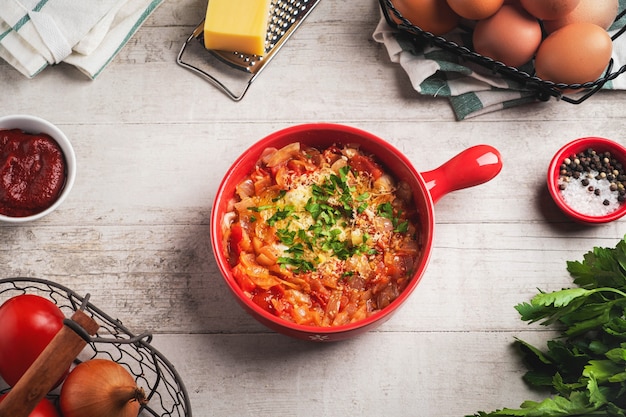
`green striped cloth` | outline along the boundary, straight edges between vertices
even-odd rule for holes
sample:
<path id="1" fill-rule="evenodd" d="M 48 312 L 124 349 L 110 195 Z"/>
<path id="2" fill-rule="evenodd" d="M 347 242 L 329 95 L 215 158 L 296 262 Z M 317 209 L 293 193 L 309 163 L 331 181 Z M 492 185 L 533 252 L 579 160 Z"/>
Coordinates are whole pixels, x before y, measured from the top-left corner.
<path id="1" fill-rule="evenodd" d="M 431 46 L 426 42 L 419 44 L 412 40 L 410 35 L 391 28 L 382 16 L 373 36 L 375 41 L 384 45 L 392 62 L 399 64 L 407 74 L 414 89 L 421 94 L 436 97 L 446 97 L 449 101 L 457 119 L 462 120 L 495 111 L 537 101 L 536 94 L 519 83 L 491 73 L 486 69 L 476 64 L 462 60 L 457 54 Z M 614 41 L 613 57 L 614 61 L 613 71 L 626 64 L 626 34 Z M 446 39 L 461 45 L 470 45 L 471 34 L 458 30 L 446 35 Z M 626 74 L 606 83 L 603 89 L 626 89 Z M 620 22 L 616 22 L 611 29 L 623 26 L 625 18 Z M 626 6 L 626 0 L 620 0 L 620 11 Z M 531 73 L 532 68 L 521 68 L 524 72 Z"/>
<path id="2" fill-rule="evenodd" d="M 0 57 L 28 78 L 32 78 L 49 66 L 63 62 L 74 66 L 90 78 L 95 79 L 126 44 L 152 12 L 161 4 L 163 0 L 0 0 Z"/>

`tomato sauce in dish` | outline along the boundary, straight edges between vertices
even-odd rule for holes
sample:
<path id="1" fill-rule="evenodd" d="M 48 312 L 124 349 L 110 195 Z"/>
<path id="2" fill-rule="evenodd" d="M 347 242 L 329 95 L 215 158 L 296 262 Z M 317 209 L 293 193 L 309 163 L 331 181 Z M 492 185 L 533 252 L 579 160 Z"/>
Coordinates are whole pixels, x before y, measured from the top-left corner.
<path id="1" fill-rule="evenodd" d="M 66 163 L 63 152 L 57 142 L 50 136 L 46 134 L 31 134 L 18 129 L 0 129 L 0 214 L 13 217 L 24 217 L 36 214 L 50 207 L 58 198 L 64 186 L 66 177 Z"/>
<path id="2" fill-rule="evenodd" d="M 338 145 L 320 149 L 293 143 L 279 149 L 267 148 L 257 162 L 253 171 L 239 183 L 223 224 L 225 246 L 234 277 L 240 287 L 252 301 L 270 313 L 297 324 L 328 327 L 347 324 L 366 318 L 387 306 L 405 289 L 415 271 L 420 253 L 418 242 L 419 227 L 418 216 L 408 184 L 394 179 L 374 158 L 355 147 Z"/>

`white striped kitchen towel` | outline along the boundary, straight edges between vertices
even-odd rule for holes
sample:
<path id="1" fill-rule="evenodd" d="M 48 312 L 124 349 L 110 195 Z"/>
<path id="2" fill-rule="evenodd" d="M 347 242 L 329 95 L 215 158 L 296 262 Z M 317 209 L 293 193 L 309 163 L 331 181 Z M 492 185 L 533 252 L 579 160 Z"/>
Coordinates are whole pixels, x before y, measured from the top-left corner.
<path id="1" fill-rule="evenodd" d="M 95 79 L 128 41 L 149 15 L 160 5 L 163 0 L 0 0 L 0 56 L 28 78 L 32 78 L 48 66 L 64 62 L 73 65 L 90 78 Z"/>

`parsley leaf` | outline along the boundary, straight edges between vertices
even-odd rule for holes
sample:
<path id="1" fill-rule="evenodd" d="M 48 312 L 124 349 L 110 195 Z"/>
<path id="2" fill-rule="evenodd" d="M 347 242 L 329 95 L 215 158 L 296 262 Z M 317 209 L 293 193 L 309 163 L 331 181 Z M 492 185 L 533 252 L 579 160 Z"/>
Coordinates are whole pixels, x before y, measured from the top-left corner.
<path id="1" fill-rule="evenodd" d="M 267 220 L 268 225 L 273 226 L 274 226 L 277 221 L 283 220 L 288 218 L 295 210 L 296 209 L 292 206 L 288 205 L 282 208 L 278 208 L 274 214 Z"/>
<path id="2" fill-rule="evenodd" d="M 387 202 L 386 203 L 380 204 L 377 209 L 377 214 L 382 217 L 391 220 L 393 219 L 393 208 L 391 204 L 392 203 Z"/>

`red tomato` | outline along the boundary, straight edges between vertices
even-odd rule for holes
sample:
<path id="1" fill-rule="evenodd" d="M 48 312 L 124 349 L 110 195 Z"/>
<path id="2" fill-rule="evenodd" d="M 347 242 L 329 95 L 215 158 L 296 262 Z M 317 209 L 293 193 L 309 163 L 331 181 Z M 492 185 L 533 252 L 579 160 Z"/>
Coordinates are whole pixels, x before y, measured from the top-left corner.
<path id="1" fill-rule="evenodd" d="M 349 162 L 352 167 L 359 172 L 369 173 L 375 181 L 383 175 L 382 169 L 370 158 L 365 156 L 360 155 L 356 155 L 351 158 Z"/>
<path id="2" fill-rule="evenodd" d="M 252 301 L 258 305 L 265 310 L 271 313 L 275 313 L 275 309 L 271 301 L 274 295 L 268 290 L 259 289 L 256 293 L 252 298 Z"/>
<path id="3" fill-rule="evenodd" d="M 21 377 L 63 326 L 64 314 L 53 302 L 40 296 L 29 294 L 25 294 L 13 297 L 0 306 L 0 327 L 1 331 L 0 344 L 0 375 L 8 385 L 14 386 Z"/>
<path id="4" fill-rule="evenodd" d="M 256 196 L 257 195 L 261 194 L 264 190 L 272 185 L 272 179 L 270 173 L 262 169 L 257 167 L 255 171 L 251 174 L 251 178 L 254 184 L 255 192 Z"/>
<path id="5" fill-rule="evenodd" d="M 257 287 L 247 274 L 244 267 L 239 264 L 232 269 L 233 275 L 236 281 L 242 290 L 246 292 L 251 292 Z"/>
<path id="6" fill-rule="evenodd" d="M 46 398 L 43 398 L 29 415 L 29 417 L 60 417 L 59 413 L 51 401 Z M 3 394 L 5 395 L 0 396 L 0 403 L 5 398 L 7 394 Z"/>
<path id="7" fill-rule="evenodd" d="M 274 286 L 267 290 L 259 288 L 254 291 L 252 300 L 261 307 L 265 310 L 273 314 L 277 315 L 276 306 L 279 305 L 284 295 L 284 290 L 279 286 Z"/>
<path id="8" fill-rule="evenodd" d="M 231 257 L 236 261 L 242 251 L 242 242 L 244 238 L 243 231 L 242 227 L 241 227 L 240 223 L 236 223 L 231 226 L 231 232 L 229 244 L 230 244 L 229 251 L 231 253 Z"/>

